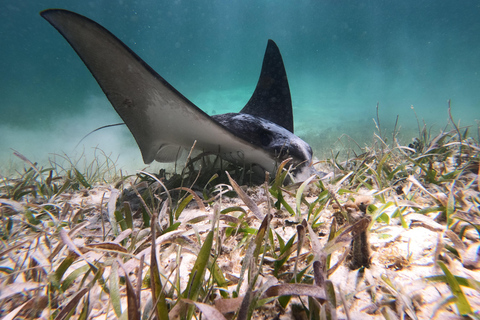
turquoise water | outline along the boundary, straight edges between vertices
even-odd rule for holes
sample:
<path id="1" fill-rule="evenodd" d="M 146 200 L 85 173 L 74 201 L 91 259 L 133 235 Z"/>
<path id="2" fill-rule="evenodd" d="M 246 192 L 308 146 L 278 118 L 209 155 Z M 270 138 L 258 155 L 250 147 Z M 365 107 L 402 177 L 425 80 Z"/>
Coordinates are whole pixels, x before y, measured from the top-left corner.
<path id="1" fill-rule="evenodd" d="M 7 1 L 0 12 L 0 69 L 0 168 L 10 166 L 19 161 L 11 155 L 13 148 L 34 161 L 42 162 L 53 154 L 65 154 L 75 157 L 84 152 L 90 155 L 96 146 L 119 160 L 120 166 L 132 170 L 144 168 L 140 153 L 125 126 L 107 129 L 91 135 L 75 148 L 82 137 L 95 128 L 120 121 L 91 75 L 64 39 L 37 13 L 46 8 L 65 8 L 84 15 L 102 24 L 128 45 L 170 83 L 207 113 L 214 114 L 239 111 L 248 100 L 256 85 L 267 40 L 273 38 L 281 50 L 289 79 L 294 107 L 296 133 L 312 145 L 318 158 L 326 157 L 332 150 L 342 150 L 343 144 L 337 139 L 346 133 L 361 146 L 371 141 L 375 129 L 376 105 L 378 101 L 382 129 L 389 134 L 398 114 L 401 137 L 406 143 L 418 133 L 414 111 L 436 133 L 448 123 L 447 100 L 451 99 L 453 116 L 459 124 L 473 126 L 471 132 L 475 139 L 480 112 L 480 3 L 476 1 L 372 1 L 347 0 L 341 1 L 255 1 L 251 0 L 225 1 L 71 1 Z"/>

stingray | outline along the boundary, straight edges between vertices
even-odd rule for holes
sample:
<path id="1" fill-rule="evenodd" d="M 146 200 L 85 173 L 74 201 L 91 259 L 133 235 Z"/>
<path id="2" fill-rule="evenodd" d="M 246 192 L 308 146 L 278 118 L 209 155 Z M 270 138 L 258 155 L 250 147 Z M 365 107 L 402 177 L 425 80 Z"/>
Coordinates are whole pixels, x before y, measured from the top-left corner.
<path id="1" fill-rule="evenodd" d="M 292 159 L 291 163 L 297 167 L 297 172 L 315 172 L 311 166 L 312 156 L 312 149 L 306 142 L 294 134 L 293 114 L 290 92 L 285 68 L 279 49 L 273 40 L 268 40 L 260 76 L 253 94 L 248 102 L 240 112 L 209 116 L 180 93 L 127 46 L 109 31 L 90 19 L 70 11 L 59 9 L 50 9 L 40 12 L 41 16 L 57 29 L 73 48 L 91 72 L 112 105 L 133 135 L 140 150 L 145 164 L 149 164 L 155 160 L 159 162 L 172 162 L 178 159 L 184 149 L 189 149 L 195 144 L 196 149 L 215 154 L 228 161 L 240 165 L 250 164 L 265 171 L 274 172 L 280 162 L 288 158 Z"/>

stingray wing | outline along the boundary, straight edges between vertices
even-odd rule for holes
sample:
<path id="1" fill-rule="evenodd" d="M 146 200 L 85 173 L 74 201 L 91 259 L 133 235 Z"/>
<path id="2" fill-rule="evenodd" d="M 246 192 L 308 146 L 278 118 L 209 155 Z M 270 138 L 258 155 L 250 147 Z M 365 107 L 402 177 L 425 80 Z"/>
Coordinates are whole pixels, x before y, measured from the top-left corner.
<path id="1" fill-rule="evenodd" d="M 197 141 L 197 147 L 207 151 L 225 155 L 235 161 L 243 160 L 248 163 L 256 163 L 271 171 L 275 163 L 272 156 L 261 148 L 250 143 L 237 136 L 227 128 L 219 124 L 197 107 L 174 88 L 122 42 L 106 29 L 88 18 L 66 10 L 53 9 L 44 11 L 40 14 L 61 33 L 77 53 L 95 78 L 113 106 L 133 135 L 140 149 L 145 163 L 150 163 L 154 160 L 162 162 L 173 161 L 178 157 L 180 147 L 189 148 Z"/>
<path id="2" fill-rule="evenodd" d="M 293 133 L 294 129 L 292 105 L 291 96 L 287 76 L 282 57 L 280 53 L 279 49 L 273 40 L 269 40 L 267 46 L 265 53 L 260 76 L 255 90 L 247 104 L 240 112 L 249 114 L 266 119 L 283 127 Z"/>

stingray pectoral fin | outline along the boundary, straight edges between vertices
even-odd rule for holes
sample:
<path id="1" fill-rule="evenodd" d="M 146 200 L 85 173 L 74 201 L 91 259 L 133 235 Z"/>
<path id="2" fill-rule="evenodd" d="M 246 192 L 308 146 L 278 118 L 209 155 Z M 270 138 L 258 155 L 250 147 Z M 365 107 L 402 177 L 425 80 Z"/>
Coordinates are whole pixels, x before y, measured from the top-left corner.
<path id="1" fill-rule="evenodd" d="M 240 112 L 249 114 L 266 119 L 283 127 L 293 133 L 294 129 L 292 104 L 288 80 L 282 57 L 279 49 L 273 40 L 269 40 L 267 46 L 265 53 L 260 76 L 255 90 L 247 104 Z"/>
<path id="2" fill-rule="evenodd" d="M 107 30 L 92 20 L 72 12 L 64 10 L 53 9 L 41 12 L 41 16 L 54 26 L 65 38 L 77 53 L 95 78 L 111 103 L 132 133 L 141 151 L 145 163 L 150 163 L 154 160 L 161 145 L 168 144 L 179 144 L 173 133 L 181 130 L 183 124 L 178 122 L 182 113 L 181 109 L 190 108 L 192 113 L 201 113 L 186 99 L 172 87 L 123 43 Z"/>
<path id="3" fill-rule="evenodd" d="M 90 19 L 66 10 L 53 9 L 44 11 L 40 14 L 59 31 L 70 44 L 84 62 L 97 81 L 111 103 L 133 135 L 140 149 L 145 163 L 150 163 L 155 159 L 163 162 L 177 159 L 179 146 L 190 149 L 196 140 L 196 149 L 213 152 L 238 162 L 255 163 L 270 171 L 274 170 L 276 162 L 272 155 L 261 148 L 247 141 L 214 120 L 182 95 L 109 31 Z"/>
<path id="4" fill-rule="evenodd" d="M 160 147 L 154 159 L 158 162 L 172 162 L 176 160 L 180 157 L 183 152 L 183 148 L 176 145 L 165 144 L 165 145 L 160 146 Z"/>
<path id="5" fill-rule="evenodd" d="M 156 158 L 162 161 L 175 160 L 177 152 L 173 146 L 179 146 L 190 148 L 195 140 L 202 140 L 209 146 L 214 143 L 215 137 L 221 136 L 226 137 L 227 141 L 236 140 L 236 143 L 248 148 L 248 143 L 239 140 L 230 132 L 213 120 L 176 90 L 131 50 L 110 32 L 95 22 L 85 17 L 69 11 L 56 9 L 42 11 L 40 15 L 56 28 L 70 44 L 86 65 L 119 115 L 123 120 L 133 135 L 140 149 L 145 163 L 150 163 Z M 162 156 L 160 152 L 163 145 L 166 154 Z"/>

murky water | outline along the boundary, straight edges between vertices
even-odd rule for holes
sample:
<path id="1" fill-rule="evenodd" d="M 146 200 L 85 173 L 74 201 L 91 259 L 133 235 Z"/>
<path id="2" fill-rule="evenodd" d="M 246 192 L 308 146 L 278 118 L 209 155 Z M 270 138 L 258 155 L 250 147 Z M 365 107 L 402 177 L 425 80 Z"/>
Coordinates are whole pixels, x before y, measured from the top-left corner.
<path id="1" fill-rule="evenodd" d="M 43 9 L 61 7 L 87 16 L 103 25 L 128 45 L 170 83 L 207 113 L 214 114 L 239 111 L 248 100 L 256 85 L 267 40 L 273 38 L 281 50 L 289 79 L 294 107 L 296 133 L 312 145 L 318 158 L 327 157 L 331 149 L 341 150 L 351 137 L 361 146 L 371 141 L 375 128 L 376 106 L 378 101 L 381 127 L 389 138 L 398 114 L 401 137 L 405 143 L 418 134 L 414 109 L 422 126 L 423 121 L 437 133 L 448 121 L 447 100 L 451 98 L 453 118 L 462 125 L 473 125 L 471 135 L 477 138 L 477 121 L 480 117 L 480 6 L 479 1 L 326 1 L 219 1 L 39 1 L 7 1 L 0 13 L 0 44 L 0 171 L 22 162 L 11 155 L 14 148 L 32 160 L 43 163 L 54 153 L 74 158 L 83 153 L 92 154 L 97 146 L 119 162 L 120 167 L 133 171 L 144 167 L 140 153 L 126 127 L 109 128 L 90 135 L 75 147 L 85 134 L 101 126 L 121 121 L 84 65 L 67 43 L 38 13 Z"/>

